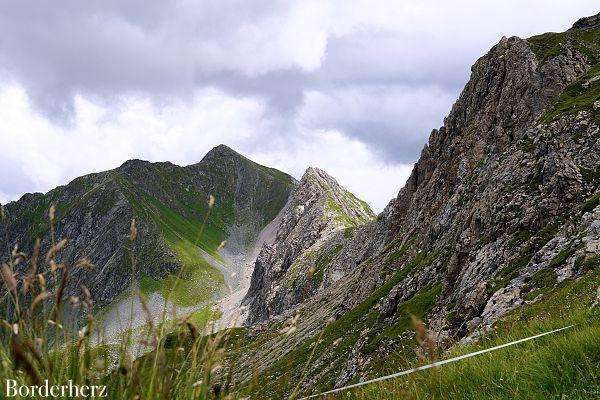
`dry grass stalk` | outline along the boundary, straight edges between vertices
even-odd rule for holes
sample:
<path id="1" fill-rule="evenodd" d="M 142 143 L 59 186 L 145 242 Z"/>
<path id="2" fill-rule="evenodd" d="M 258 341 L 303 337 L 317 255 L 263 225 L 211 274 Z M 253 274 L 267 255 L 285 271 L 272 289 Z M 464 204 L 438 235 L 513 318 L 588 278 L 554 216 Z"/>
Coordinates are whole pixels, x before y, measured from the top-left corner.
<path id="1" fill-rule="evenodd" d="M 56 241 L 55 237 L 55 233 L 54 224 L 56 208 L 54 204 L 52 204 L 49 209 L 48 213 L 50 224 L 51 243 L 54 245 Z"/>
<path id="2" fill-rule="evenodd" d="M 198 334 L 197 329 L 192 323 L 188 322 L 186 322 L 186 327 L 187 327 L 190 334 L 190 335 L 194 341 L 198 338 Z"/>
<path id="3" fill-rule="evenodd" d="M 82 258 L 77 261 L 76 262 L 74 266 L 79 269 L 84 269 L 88 271 L 95 269 L 95 267 L 93 263 L 89 259 L 84 257 L 85 258 Z"/>
<path id="4" fill-rule="evenodd" d="M 43 368 L 47 370 L 44 363 L 42 355 L 39 348 L 41 346 L 35 347 L 37 346 L 28 339 L 26 337 L 23 341 L 23 343 L 29 352 L 33 357 L 38 364 Z"/>
<path id="5" fill-rule="evenodd" d="M 59 287 L 55 295 L 55 305 L 52 319 L 57 320 L 58 318 L 62 303 L 63 296 L 66 286 L 69 275 L 69 270 L 65 267 L 62 276 Z"/>
<path id="6" fill-rule="evenodd" d="M 11 342 L 12 355 L 15 363 L 15 368 L 23 370 L 33 383 L 37 385 L 41 385 L 41 381 L 37 373 L 35 368 L 27 355 L 24 351 L 18 338 L 19 337 L 14 336 Z"/>
<path id="7" fill-rule="evenodd" d="M 172 333 L 173 326 L 163 323 L 157 325 L 145 298 L 138 293 L 149 331 L 152 335 L 152 355 L 136 360 L 128 347 L 130 343 L 124 343 L 119 351 L 121 355 L 121 370 L 125 374 L 111 373 L 111 364 L 106 358 L 104 373 L 94 366 L 98 358 L 90 341 L 94 327 L 93 306 L 92 296 L 88 288 L 80 283 L 81 297 L 70 296 L 68 300 L 75 309 L 81 308 L 88 319 L 86 327 L 73 336 L 68 324 L 62 325 L 60 310 L 72 275 L 81 269 L 91 270 L 95 267 L 89 259 L 83 258 L 72 263 L 58 262 L 60 252 L 69 244 L 67 239 L 55 241 L 56 206 L 52 205 L 48 211 L 51 239 L 50 250 L 44 255 L 40 256 L 41 240 L 36 240 L 31 258 L 14 248 L 9 262 L 2 266 L 1 273 L 16 306 L 19 298 L 30 296 L 29 311 L 23 316 L 16 310 L 15 315 L 17 323 L 3 321 L 10 333 L 12 343 L 5 345 L 15 367 L 26 373 L 14 375 L 18 379 L 27 379 L 33 382 L 39 381 L 40 374 L 59 381 L 70 379 L 80 382 L 98 381 L 105 378 L 113 382 L 117 389 L 126 391 L 128 398 L 152 399 L 182 397 L 186 398 L 198 391 L 206 398 L 226 396 L 231 377 L 229 375 L 225 389 L 219 384 L 210 385 L 215 375 L 222 376 L 226 373 L 222 365 L 228 333 L 224 332 L 212 334 L 213 324 L 208 324 L 206 335 L 186 319 L 179 321 L 175 324 L 176 330 Z M 28 262 L 27 271 L 24 277 L 21 296 L 16 295 L 19 283 L 13 273 L 19 263 Z M 132 243 L 138 238 L 137 221 L 133 219 L 130 226 L 129 239 Z M 208 197 L 209 210 L 213 208 L 215 203 L 214 195 Z M 199 241 L 208 218 L 206 214 L 202 227 L 197 234 Z M 54 303 L 48 314 L 44 305 L 46 301 Z M 50 272 L 54 273 L 47 283 L 46 274 Z M 224 240 L 217 248 L 222 249 L 227 244 Z M 167 340 L 173 352 L 166 351 Z M 200 380 L 201 384 L 192 386 Z"/>
<path id="8" fill-rule="evenodd" d="M 61 249 L 65 247 L 68 242 L 69 241 L 65 238 L 64 238 L 59 241 L 59 242 L 52 246 L 51 247 L 46 255 L 46 261 L 49 262 L 54 259 L 56 255 Z"/>
<path id="9" fill-rule="evenodd" d="M 48 214 L 50 222 L 53 223 L 55 219 L 56 206 L 53 204 L 52 204 L 49 209 Z"/>
<path id="10" fill-rule="evenodd" d="M 10 292 L 15 296 L 17 296 L 16 287 L 17 289 L 17 282 L 14 276 L 12 269 L 8 264 L 4 263 L 3 263 L 1 271 L 3 279 L 8 290 Z"/>
<path id="11" fill-rule="evenodd" d="M 36 296 L 32 302 L 30 308 L 31 312 L 33 312 L 38 304 L 40 303 L 49 297 L 49 293 L 45 291 L 43 291 Z"/>
<path id="12" fill-rule="evenodd" d="M 23 282 L 22 292 L 25 293 L 29 292 L 30 289 L 32 289 L 36 279 L 40 249 L 41 247 L 41 240 L 38 238 L 35 243 L 32 256 L 29 262 L 29 268 L 25 278 Z M 32 291 L 32 295 L 34 294 Z"/>
<path id="13" fill-rule="evenodd" d="M 132 242 L 133 242 L 136 240 L 138 232 L 137 233 L 136 220 L 134 217 L 131 221 L 130 230 L 129 240 Z"/>
<path id="14" fill-rule="evenodd" d="M 27 260 L 27 255 L 24 253 L 19 251 L 18 245 L 16 243 L 11 253 L 11 263 L 15 266 L 19 265 L 21 262 Z"/>
<path id="15" fill-rule="evenodd" d="M 46 288 L 46 281 L 44 276 L 42 275 L 44 274 L 38 274 L 37 277 L 37 279 L 42 290 L 45 290 Z"/>

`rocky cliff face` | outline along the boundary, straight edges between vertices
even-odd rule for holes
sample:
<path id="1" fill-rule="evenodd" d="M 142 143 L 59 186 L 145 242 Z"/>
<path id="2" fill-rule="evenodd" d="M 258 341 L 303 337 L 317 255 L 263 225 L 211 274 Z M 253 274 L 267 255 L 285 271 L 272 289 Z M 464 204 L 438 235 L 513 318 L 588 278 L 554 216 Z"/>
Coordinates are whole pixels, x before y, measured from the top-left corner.
<path id="1" fill-rule="evenodd" d="M 283 209 L 274 243 L 264 245 L 256 261 L 249 290 L 243 303 L 249 306 L 248 324 L 264 320 L 270 316 L 277 315 L 327 287 L 331 281 L 335 281 L 352 266 L 346 265 L 335 265 L 336 260 L 353 235 L 355 229 L 373 219 L 374 215 L 368 205 L 343 188 L 331 177 L 323 171 L 315 168 L 308 168 Z"/>
<path id="2" fill-rule="evenodd" d="M 492 323 L 513 309 L 535 303 L 560 282 L 572 280 L 600 267 L 600 44 L 599 15 L 579 20 L 568 32 L 546 34 L 526 39 L 504 38 L 473 66 L 471 77 L 441 128 L 433 131 L 407 183 L 376 220 L 358 227 L 337 252 L 351 256 L 351 268 L 340 278 L 296 307 L 249 330 L 248 337 L 261 336 L 260 345 L 248 345 L 239 364 L 259 366 L 272 384 L 258 391 L 263 395 L 277 397 L 291 390 L 303 376 L 311 377 L 302 383 L 305 394 L 318 389 L 325 390 L 369 375 L 384 363 L 392 368 L 399 360 L 414 357 L 415 336 L 410 330 L 410 314 L 425 320 L 438 343 L 450 343 L 475 337 L 489 328 Z M 281 281 L 271 279 L 286 270 L 273 261 L 265 250 L 264 263 L 255 267 L 258 274 L 250 305 L 258 321 L 271 316 L 270 309 L 281 309 L 287 298 L 274 296 Z M 277 260 L 286 260 L 285 235 L 280 238 Z M 305 372 L 305 361 L 317 341 L 320 347 Z M 273 336 L 273 331 L 293 323 L 294 329 L 282 336 Z M 248 376 L 241 370 L 236 378 L 243 382 Z M 262 296 L 259 282 L 267 286 L 267 293 Z M 307 263 L 317 269 L 315 259 Z M 289 362 L 300 367 L 289 369 Z M 304 258 L 293 252 L 295 260 Z"/>
<path id="3" fill-rule="evenodd" d="M 226 281 L 222 273 L 228 270 L 227 260 L 221 257 L 222 250 L 235 255 L 251 248 L 259 233 L 279 212 L 286 203 L 292 189 L 296 184 L 295 180 L 282 172 L 256 164 L 225 146 L 219 146 L 211 150 L 198 164 L 182 167 L 169 163 L 151 163 L 133 159 L 114 170 L 85 176 L 45 194 L 28 194 L 18 201 L 6 205 L 6 234 L 0 237 L 3 259 L 15 245 L 29 253 L 36 238 L 42 238 L 42 251 L 47 250 L 52 242 L 48 214 L 51 205 L 56 205 L 55 238 L 69 238 L 70 243 L 60 253 L 57 261 L 71 266 L 79 258 L 86 257 L 96 266 L 91 270 L 73 268 L 66 295 L 80 295 L 80 282 L 87 286 L 99 308 L 105 306 L 130 287 L 133 281 L 141 282 L 143 291 L 164 290 L 165 279 L 186 265 L 194 284 L 188 288 L 192 293 L 182 293 L 185 302 L 208 300 L 226 288 Z M 130 263 L 128 235 L 131 219 L 136 217 L 138 234 L 132 249 L 136 260 L 134 267 Z M 215 197 L 214 207 L 208 207 L 209 194 Z M 220 242 L 230 239 L 225 249 L 219 250 Z"/>
<path id="4" fill-rule="evenodd" d="M 508 282 L 534 273 L 545 265 L 538 263 L 548 256 L 545 246 L 552 238 L 578 236 L 573 230 L 583 214 L 581 207 L 598 189 L 598 111 L 593 99 L 598 96 L 596 79 L 600 72 L 597 65 L 600 47 L 598 31 L 574 29 L 564 34 L 548 34 L 528 39 L 505 38 L 473 66 L 471 78 L 441 129 L 433 132 L 407 184 L 390 205 L 390 238 L 404 242 L 413 238 L 422 251 L 435 252 L 438 264 L 423 283 L 443 280 L 443 296 L 450 305 L 439 310 L 438 328 L 463 331 L 471 317 L 477 323 L 489 300 L 496 304 L 497 315 L 507 311 L 491 294 L 504 290 Z M 394 304 L 405 283 L 400 283 L 386 304 Z M 451 312 L 456 318 L 449 326 L 443 316 Z"/>

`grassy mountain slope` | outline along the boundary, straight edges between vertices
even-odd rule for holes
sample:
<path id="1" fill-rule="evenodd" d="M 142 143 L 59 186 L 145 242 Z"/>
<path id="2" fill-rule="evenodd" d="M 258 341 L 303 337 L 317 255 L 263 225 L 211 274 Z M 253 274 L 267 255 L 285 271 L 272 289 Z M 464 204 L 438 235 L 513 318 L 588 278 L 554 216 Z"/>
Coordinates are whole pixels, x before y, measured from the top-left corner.
<path id="1" fill-rule="evenodd" d="M 447 358 L 490 347 L 573 324 L 572 329 L 509 348 L 431 370 L 381 384 L 375 384 L 330 398 L 376 399 L 390 398 L 441 399 L 496 399 L 500 398 L 539 399 L 565 398 L 580 399 L 600 398 L 600 306 L 592 308 L 600 285 L 600 266 L 576 281 L 564 281 L 543 295 L 534 303 L 516 310 L 497 322 L 488 336 L 475 344 L 458 346 L 443 356 Z M 384 363 L 388 366 L 392 360 L 386 359 Z"/>
<path id="2" fill-rule="evenodd" d="M 93 271 L 75 270 L 73 282 L 65 293 L 79 296 L 79 282 L 88 286 L 99 306 L 107 305 L 132 284 L 132 279 L 140 281 L 144 292 L 159 291 L 166 295 L 176 286 L 172 299 L 182 305 L 190 305 L 207 300 L 226 287 L 221 271 L 210 262 L 226 265 L 217 250 L 234 229 L 237 234 L 234 252 L 239 252 L 250 246 L 262 228 L 272 220 L 284 205 L 295 183 L 291 177 L 279 171 L 256 164 L 225 146 L 217 146 L 198 163 L 183 168 L 170 163 L 151 163 L 133 159 L 114 170 L 85 176 L 45 194 L 28 194 L 18 201 L 6 205 L 7 233 L 0 241 L 3 249 L 19 245 L 22 250 L 30 252 L 37 237 L 42 238 L 42 250 L 48 249 L 52 243 L 48 210 L 53 204 L 56 208 L 54 223 L 55 238 L 68 238 L 72 241 L 58 261 L 70 263 L 83 256 L 88 258 L 97 266 Z M 131 218 L 136 218 L 139 237 L 132 249 L 128 243 L 127 235 Z M 131 266 L 130 249 L 135 255 L 135 265 Z M 183 279 L 176 278 L 183 266 Z M 214 203 L 210 208 L 208 203 L 212 195 Z"/>

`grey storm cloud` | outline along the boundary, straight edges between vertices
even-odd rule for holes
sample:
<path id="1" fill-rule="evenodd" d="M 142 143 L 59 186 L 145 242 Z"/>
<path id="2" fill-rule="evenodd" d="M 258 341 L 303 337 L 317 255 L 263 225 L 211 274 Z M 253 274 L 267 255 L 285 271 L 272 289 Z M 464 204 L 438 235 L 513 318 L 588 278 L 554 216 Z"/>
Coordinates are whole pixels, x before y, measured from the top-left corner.
<path id="1" fill-rule="evenodd" d="M 210 84 L 210 78 L 198 83 L 197 77 L 219 75 L 223 72 L 223 66 L 214 66 L 206 59 L 212 54 L 216 59 L 222 52 L 210 48 L 211 41 L 219 42 L 225 49 L 231 26 L 253 23 L 279 10 L 278 2 L 253 2 L 251 7 L 244 6 L 245 2 L 214 2 L 187 4 L 180 2 L 113 1 L 66 1 L 58 3 L 49 1 L 2 1 L 0 5 L 0 61 L 2 66 L 25 86 L 38 106 L 49 115 L 56 118 L 67 117 L 73 110 L 73 95 L 77 93 L 91 93 L 107 97 L 124 92 L 138 92 L 162 95 L 189 95 L 197 83 Z"/>
<path id="2" fill-rule="evenodd" d="M 544 26 L 538 13 L 542 9 L 548 11 L 548 23 L 570 23 L 575 16 L 559 14 L 567 7 L 563 2 L 550 1 L 473 3 L 461 0 L 454 5 L 431 1 L 429 6 L 419 9 L 420 2 L 382 1 L 393 10 L 412 3 L 411 13 L 394 28 L 389 22 L 369 24 L 352 14 L 352 1 L 340 6 L 339 19 L 335 3 L 321 2 L 334 9 L 332 25 L 321 32 L 310 22 L 319 18 L 301 8 L 305 2 L 255 0 L 185 1 L 102 0 L 90 1 L 71 0 L 61 1 L 5 0 L 0 3 L 0 66 L 8 76 L 24 87 L 35 106 L 56 123 L 68 124 L 73 114 L 75 95 L 82 94 L 110 104 L 122 95 L 140 94 L 159 99 L 191 97 L 197 88 L 213 87 L 236 96 L 263 98 L 267 105 L 267 115 L 274 116 L 278 130 L 257 138 L 290 134 L 291 120 L 299 115 L 302 123 L 313 128 L 335 129 L 366 144 L 392 163 L 407 163 L 415 160 L 431 129 L 438 127 L 468 76 L 469 66 L 488 47 L 516 27 L 528 26 L 516 33 L 530 33 Z M 580 1 L 577 7 L 570 5 L 570 12 L 575 15 L 593 8 L 593 1 Z M 346 15 L 358 20 L 355 29 L 343 28 Z M 516 5 L 522 6 L 519 15 L 514 12 Z M 298 19 L 305 23 L 293 25 Z"/>

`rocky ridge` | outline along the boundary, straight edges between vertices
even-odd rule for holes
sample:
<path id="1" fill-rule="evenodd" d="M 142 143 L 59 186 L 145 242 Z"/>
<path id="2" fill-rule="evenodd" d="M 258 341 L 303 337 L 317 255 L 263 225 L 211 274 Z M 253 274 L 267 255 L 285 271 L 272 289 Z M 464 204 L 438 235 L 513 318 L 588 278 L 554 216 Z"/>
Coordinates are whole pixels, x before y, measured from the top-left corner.
<path id="1" fill-rule="evenodd" d="M 238 382 L 246 382 L 250 378 L 244 368 L 254 365 L 268 381 L 256 394 L 276 398 L 287 395 L 303 377 L 301 392 L 312 393 L 373 376 L 384 363 L 389 368 L 402 368 L 407 358 L 414 357 L 415 340 L 409 314 L 425 320 L 436 342 L 449 346 L 457 340 L 473 340 L 513 309 L 534 304 L 561 281 L 574 280 L 600 267 L 600 202 L 600 32 L 597 27 L 598 15 L 580 20 L 568 32 L 544 34 L 527 39 L 505 37 L 473 66 L 471 77 L 441 128 L 433 131 L 405 186 L 377 219 L 356 228 L 325 269 L 331 269 L 341 255 L 351 256 L 343 262 L 352 266 L 338 280 L 296 305 L 278 299 L 274 317 L 268 311 L 274 298 L 255 296 L 261 303 L 252 305 L 261 324 L 251 327 L 246 334 L 248 344 L 237 354 L 240 367 L 233 372 Z M 258 268 L 263 276 L 277 275 L 287 253 L 279 251 Z M 274 293 L 272 284 L 267 280 L 267 293 Z M 314 259 L 308 263 L 308 268 L 318 268 Z M 319 343 L 319 352 L 312 354 L 314 343 Z"/>
<path id="2" fill-rule="evenodd" d="M 348 265 L 336 265 L 335 260 L 357 227 L 374 219 L 374 215 L 368 205 L 340 186 L 333 178 L 323 171 L 315 168 L 309 168 L 303 176 L 299 184 L 294 190 L 282 212 L 274 242 L 266 244 L 261 250 L 256 261 L 249 290 L 243 302 L 249 308 L 247 324 L 259 322 L 290 308 L 316 293 L 325 289 L 330 283 L 339 279 L 348 269 Z"/>

